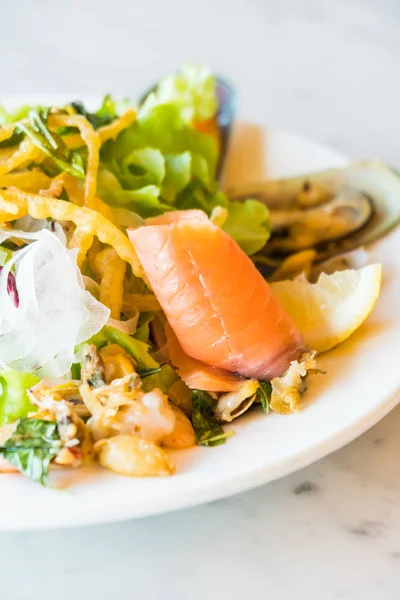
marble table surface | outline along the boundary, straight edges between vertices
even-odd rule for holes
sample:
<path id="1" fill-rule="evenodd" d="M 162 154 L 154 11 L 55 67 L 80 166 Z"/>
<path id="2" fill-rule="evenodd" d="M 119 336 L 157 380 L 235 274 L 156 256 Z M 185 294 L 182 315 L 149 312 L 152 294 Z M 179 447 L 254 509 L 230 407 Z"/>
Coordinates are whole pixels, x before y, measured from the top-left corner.
<path id="1" fill-rule="evenodd" d="M 203 62 L 229 77 L 241 91 L 241 112 L 247 118 L 311 136 L 355 158 L 380 158 L 400 168 L 400 147 L 396 123 L 400 105 L 400 6 L 397 0 L 249 0 L 116 0 L 109 2 L 102 0 L 0 0 L 0 53 L 2 60 L 0 95 L 55 93 L 102 93 L 110 90 L 122 94 L 136 94 L 160 75 L 187 60 Z M 400 408 L 396 409 L 366 434 L 338 452 L 297 473 L 253 491 L 201 507 L 139 521 L 98 527 L 32 533 L 0 534 L 1 596 L 8 600 L 90 598 L 202 599 L 211 598 L 288 600 L 294 597 L 322 600 L 336 599 L 397 600 L 400 596 L 400 473 L 399 450 Z"/>

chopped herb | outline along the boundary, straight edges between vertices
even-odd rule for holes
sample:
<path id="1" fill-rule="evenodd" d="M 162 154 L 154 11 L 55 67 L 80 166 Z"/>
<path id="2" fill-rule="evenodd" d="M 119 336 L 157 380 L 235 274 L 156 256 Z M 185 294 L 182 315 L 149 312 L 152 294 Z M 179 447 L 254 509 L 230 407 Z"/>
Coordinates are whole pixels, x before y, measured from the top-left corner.
<path id="1" fill-rule="evenodd" d="M 96 113 L 91 113 L 87 111 L 83 103 L 79 101 L 71 102 L 71 105 L 75 110 L 78 114 L 83 115 L 87 119 L 94 129 L 107 125 L 115 118 L 115 114 L 105 111 L 102 112 L 103 107 Z M 104 101 L 103 104 L 104 107 Z"/>
<path id="2" fill-rule="evenodd" d="M 23 133 L 18 131 L 16 127 L 15 127 L 13 132 L 11 136 L 8 138 L 0 142 L 0 149 L 3 148 L 15 146 L 19 144 L 23 139 L 24 135 Z"/>
<path id="3" fill-rule="evenodd" d="M 66 187 L 63 187 L 61 193 L 59 197 L 59 199 L 69 202 L 70 201 L 69 196 L 65 188 Z"/>
<path id="4" fill-rule="evenodd" d="M 0 455 L 15 466 L 22 474 L 44 485 L 48 485 L 48 474 L 50 461 L 59 453 L 62 445 L 58 430 L 57 423 L 49 421 L 32 418 L 23 418 L 18 421 L 17 426 L 14 432 L 4 443 L 0 448 Z"/>
<path id="5" fill-rule="evenodd" d="M 61 171 L 59 167 L 49 158 L 45 158 L 38 167 L 39 167 L 42 172 L 49 177 L 52 178 L 58 175 Z"/>
<path id="6" fill-rule="evenodd" d="M 139 368 L 141 367 L 137 368 L 137 371 L 140 377 L 143 378 L 153 375 L 160 372 L 161 371 L 161 367 L 153 368 Z"/>
<path id="7" fill-rule="evenodd" d="M 110 326 L 104 326 L 101 331 L 93 336 L 88 342 L 90 344 L 95 344 L 98 349 L 99 349 L 111 342 L 119 345 L 137 361 L 139 368 L 148 369 L 159 369 L 159 364 L 149 355 L 150 346 L 142 341 L 120 331 Z"/>
<path id="8" fill-rule="evenodd" d="M 19 121 L 16 128 L 18 132 L 22 132 L 28 136 L 34 144 L 42 150 L 46 154 L 64 171 L 75 177 L 81 178 L 85 178 L 85 170 L 84 161 L 81 155 L 76 151 L 68 149 L 60 136 L 48 129 L 47 123 L 48 111 L 36 111 L 32 110 L 29 114 L 29 125 Z"/>
<path id="9" fill-rule="evenodd" d="M 71 365 L 71 376 L 73 380 L 80 380 L 81 378 L 81 363 L 75 363 Z"/>
<path id="10" fill-rule="evenodd" d="M 260 382 L 259 387 L 256 394 L 256 400 L 260 402 L 262 406 L 264 411 L 268 414 L 270 409 L 269 407 L 272 390 L 272 386 L 270 382 Z"/>
<path id="11" fill-rule="evenodd" d="M 209 394 L 200 390 L 193 390 L 191 394 L 192 404 L 192 422 L 196 437 L 197 445 L 214 446 L 225 443 L 227 437 L 231 436 L 234 432 L 225 433 L 213 414 L 213 401 Z"/>

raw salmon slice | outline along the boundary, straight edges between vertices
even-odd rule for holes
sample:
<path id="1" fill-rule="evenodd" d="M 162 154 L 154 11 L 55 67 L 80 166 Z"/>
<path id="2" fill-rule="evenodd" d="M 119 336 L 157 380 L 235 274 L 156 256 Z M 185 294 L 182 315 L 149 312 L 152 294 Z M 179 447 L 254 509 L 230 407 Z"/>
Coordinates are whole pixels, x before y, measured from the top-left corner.
<path id="1" fill-rule="evenodd" d="M 231 237 L 210 221 L 202 211 L 181 211 L 148 220 L 148 224 L 128 233 L 155 294 L 184 351 L 190 356 L 207 364 L 252 378 L 268 380 L 276 376 L 281 376 L 292 361 L 298 359 L 302 351 L 302 336 L 291 318 L 284 310 L 252 262 Z"/>
<path id="2" fill-rule="evenodd" d="M 170 362 L 176 369 L 178 374 L 187 386 L 191 389 L 198 389 L 211 392 L 233 392 L 238 390 L 246 380 L 239 376 L 228 371 L 211 366 L 189 356 L 184 352 L 175 334 L 169 324 L 167 324 L 166 331 L 167 345 Z"/>

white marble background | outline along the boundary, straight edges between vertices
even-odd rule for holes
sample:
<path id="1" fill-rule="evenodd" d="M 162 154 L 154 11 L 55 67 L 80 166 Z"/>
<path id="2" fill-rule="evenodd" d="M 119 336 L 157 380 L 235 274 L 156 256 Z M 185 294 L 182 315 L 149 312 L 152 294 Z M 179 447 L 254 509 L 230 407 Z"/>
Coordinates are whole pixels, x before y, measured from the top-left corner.
<path id="1" fill-rule="evenodd" d="M 207 63 L 215 70 L 229 77 L 241 91 L 241 107 L 244 117 L 312 136 L 356 158 L 380 158 L 400 167 L 399 117 L 400 107 L 400 4 L 399 0 L 249 0 L 63 0 L 0 0 L 0 96 L 29 93 L 102 93 L 109 90 L 134 96 L 160 75 L 188 60 Z M 22 534 L 0 534 L 0 597 L 9 600 L 90 598 L 203 599 L 231 598 L 287 600 L 295 597 L 319 600 L 342 598 L 357 600 L 398 600 L 400 596 L 400 473 L 399 448 L 400 409 L 396 410 L 368 433 L 337 453 L 298 473 L 254 491 L 180 513 L 116 525 L 66 531 Z"/>

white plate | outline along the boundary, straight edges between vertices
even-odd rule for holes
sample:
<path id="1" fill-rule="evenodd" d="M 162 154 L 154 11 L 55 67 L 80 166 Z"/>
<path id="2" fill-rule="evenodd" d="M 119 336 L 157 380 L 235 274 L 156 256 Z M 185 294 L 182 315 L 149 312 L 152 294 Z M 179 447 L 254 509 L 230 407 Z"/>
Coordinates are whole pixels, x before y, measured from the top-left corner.
<path id="1" fill-rule="evenodd" d="M 131 479 L 117 476 L 101 469 L 68 471 L 55 474 L 53 482 L 70 486 L 64 491 L 45 489 L 17 475 L 0 475 L 0 530 L 24 530 L 101 523 L 141 517 L 203 503 L 246 490 L 285 475 L 307 465 L 344 445 L 372 426 L 396 405 L 400 381 L 398 350 L 400 335 L 400 312 L 397 307 L 400 296 L 400 263 L 397 258 L 400 247 L 400 229 L 374 248 L 374 259 L 384 262 L 384 278 L 382 294 L 370 319 L 353 337 L 334 351 L 320 359 L 320 365 L 328 374 L 314 379 L 306 393 L 303 412 L 290 416 L 265 415 L 257 411 L 234 423 L 235 434 L 225 445 L 215 448 L 197 448 L 176 454 L 177 476 L 160 479 Z M 244 125 L 236 133 L 228 175 L 237 182 L 260 177 L 265 167 L 270 177 L 282 176 L 347 164 L 347 158 L 317 143 L 283 132 L 268 132 Z"/>

